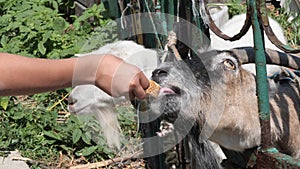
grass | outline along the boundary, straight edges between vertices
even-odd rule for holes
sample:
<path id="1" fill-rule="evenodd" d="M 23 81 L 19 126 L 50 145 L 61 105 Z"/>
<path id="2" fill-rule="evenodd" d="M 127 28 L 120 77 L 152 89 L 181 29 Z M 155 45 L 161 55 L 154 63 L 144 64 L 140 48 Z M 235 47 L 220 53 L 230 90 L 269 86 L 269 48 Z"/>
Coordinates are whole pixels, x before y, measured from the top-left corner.
<path id="1" fill-rule="evenodd" d="M 274 7 L 270 7 L 269 9 L 270 17 L 271 17 L 277 21 L 282 27 L 284 31 L 284 33 L 287 39 L 289 45 L 290 45 L 295 48 L 299 48 L 300 46 L 300 15 L 295 15 L 295 12 L 291 12 L 289 13 L 283 9 L 275 9 Z"/>

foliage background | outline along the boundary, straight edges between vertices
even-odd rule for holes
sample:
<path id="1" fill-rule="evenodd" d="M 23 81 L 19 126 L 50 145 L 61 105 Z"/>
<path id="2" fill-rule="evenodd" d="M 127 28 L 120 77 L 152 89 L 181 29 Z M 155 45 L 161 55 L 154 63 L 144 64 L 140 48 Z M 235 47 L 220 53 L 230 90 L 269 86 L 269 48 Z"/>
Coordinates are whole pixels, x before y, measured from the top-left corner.
<path id="1" fill-rule="evenodd" d="M 11 97 L 0 97 L 0 147 L 1 155 L 5 155 L 8 151 L 18 149 L 23 156 L 33 159 L 46 166 L 66 167 L 71 164 L 78 163 L 95 162 L 115 155 L 114 151 L 108 148 L 100 133 L 100 129 L 97 121 L 93 118 L 79 119 L 72 115 L 70 115 L 65 123 L 56 122 L 59 117 L 58 112 L 67 112 L 66 108 L 67 102 L 66 98 L 71 89 L 58 90 L 60 91 L 43 93 L 29 96 Z M 77 53 L 84 53 L 102 46 L 106 43 L 116 40 L 116 24 L 112 20 L 104 18 L 102 14 L 105 10 L 103 5 L 95 5 L 87 9 L 80 17 L 74 16 L 74 9 L 73 0 L 0 0 L 0 32 L 1 36 L 0 45 L 0 52 L 6 52 L 31 57 L 54 59 L 68 58 L 73 56 Z M 33 165 L 32 168 L 39 168 L 40 165 Z M 84 50 L 81 46 L 85 46 Z"/>

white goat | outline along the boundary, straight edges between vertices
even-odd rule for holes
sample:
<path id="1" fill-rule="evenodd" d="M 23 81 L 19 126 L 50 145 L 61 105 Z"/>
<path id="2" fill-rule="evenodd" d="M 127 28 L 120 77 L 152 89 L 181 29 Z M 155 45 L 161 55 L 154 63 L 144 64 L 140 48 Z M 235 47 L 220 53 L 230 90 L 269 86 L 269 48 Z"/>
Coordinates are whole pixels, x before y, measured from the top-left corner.
<path id="1" fill-rule="evenodd" d="M 226 41 L 222 39 L 213 33 L 210 34 L 211 42 L 211 48 L 217 50 L 226 50 L 239 47 L 252 46 L 254 46 L 253 38 L 253 34 L 252 27 L 250 27 L 249 31 L 240 39 L 236 41 Z M 235 16 L 228 20 L 225 24 L 220 26 L 220 30 L 224 33 L 230 36 L 232 36 L 238 33 L 242 27 L 246 18 L 246 14 L 241 14 Z M 269 17 L 269 22 L 272 28 L 272 29 L 279 40 L 285 44 L 287 44 L 285 36 L 282 28 L 278 22 Z M 280 51 L 268 38 L 265 33 L 264 35 L 265 43 L 265 47 L 271 49 L 277 50 Z M 276 65 L 267 65 L 267 70 L 268 74 L 272 74 L 276 72 L 280 71 L 280 67 Z M 255 69 L 254 64 L 247 64 L 242 66 L 244 68 L 255 74 L 256 73 Z M 227 8 L 223 8 L 222 10 L 227 10 Z M 216 18 L 216 20 L 221 20 L 218 18 Z M 222 17 L 223 19 L 223 16 L 219 16 Z"/>
<path id="2" fill-rule="evenodd" d="M 114 98 L 110 96 L 95 86 L 91 85 L 83 85 L 79 86 L 76 86 L 72 91 L 69 97 L 69 105 L 68 107 L 70 111 L 79 115 L 94 115 L 100 123 L 104 135 L 110 148 L 114 147 L 118 149 L 120 148 L 120 129 L 117 118 L 117 115 L 114 111 L 114 106 L 123 100 L 124 102 L 125 98 L 124 97 L 118 98 Z M 135 43 L 131 41 L 119 41 L 114 43 L 106 45 L 93 52 L 85 54 L 80 54 L 76 56 L 83 57 L 90 54 L 112 54 L 125 60 L 125 61 L 138 67 L 144 72 L 147 77 L 151 77 L 151 72 L 157 67 L 158 61 L 157 54 L 154 50 L 146 49 L 142 46 Z"/>

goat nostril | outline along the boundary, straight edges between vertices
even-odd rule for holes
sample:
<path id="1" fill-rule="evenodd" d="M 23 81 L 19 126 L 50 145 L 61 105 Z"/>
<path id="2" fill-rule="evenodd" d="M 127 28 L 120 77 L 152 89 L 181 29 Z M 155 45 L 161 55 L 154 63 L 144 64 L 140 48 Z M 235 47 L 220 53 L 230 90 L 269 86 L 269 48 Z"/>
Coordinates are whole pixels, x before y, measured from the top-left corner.
<path id="1" fill-rule="evenodd" d="M 69 97 L 68 100 L 68 105 L 75 105 L 73 104 L 77 103 L 77 99 Z"/>
<path id="2" fill-rule="evenodd" d="M 172 87 L 172 89 L 176 94 L 180 95 L 181 93 L 181 89 L 177 87 Z"/>

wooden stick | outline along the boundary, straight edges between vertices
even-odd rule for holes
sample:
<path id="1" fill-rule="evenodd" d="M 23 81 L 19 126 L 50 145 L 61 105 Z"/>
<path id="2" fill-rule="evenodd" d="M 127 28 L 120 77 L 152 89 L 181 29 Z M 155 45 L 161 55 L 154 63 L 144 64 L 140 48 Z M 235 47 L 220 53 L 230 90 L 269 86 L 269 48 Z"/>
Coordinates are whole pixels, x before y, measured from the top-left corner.
<path id="1" fill-rule="evenodd" d="M 82 165 L 79 165 L 70 167 L 70 169 L 87 169 L 103 167 L 110 165 L 114 163 L 123 161 L 124 160 L 135 159 L 139 158 L 142 154 L 142 152 L 136 152 L 136 153 L 128 155 L 123 157 L 119 157 L 112 159 L 107 160 L 99 162 L 86 164 Z"/>

